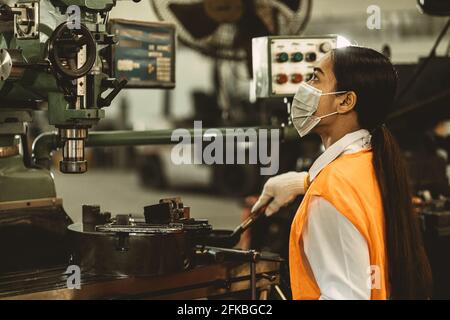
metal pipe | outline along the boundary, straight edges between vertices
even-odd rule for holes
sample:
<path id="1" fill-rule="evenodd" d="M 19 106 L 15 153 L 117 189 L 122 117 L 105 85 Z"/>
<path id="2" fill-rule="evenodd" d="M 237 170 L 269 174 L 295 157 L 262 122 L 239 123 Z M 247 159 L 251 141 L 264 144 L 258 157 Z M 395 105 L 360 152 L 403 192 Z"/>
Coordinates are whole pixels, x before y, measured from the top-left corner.
<path id="1" fill-rule="evenodd" d="M 52 155 L 53 152 L 63 146 L 63 142 L 60 139 L 57 132 L 44 132 L 34 139 L 32 146 L 32 157 L 33 163 L 37 166 L 49 169 Z"/>
<path id="2" fill-rule="evenodd" d="M 132 131 L 98 131 L 90 132 L 85 144 L 86 147 L 129 146 L 148 145 L 159 145 L 178 144 L 180 140 L 172 140 L 172 134 L 174 129 L 166 130 Z M 46 132 L 38 136 L 33 143 L 33 152 L 32 156 L 35 164 L 48 168 L 51 160 L 52 152 L 62 147 L 63 144 L 57 132 Z M 214 128 L 220 132 L 224 138 L 237 136 L 235 130 L 240 129 L 245 132 L 249 129 L 254 129 L 258 134 L 259 130 L 280 129 L 280 140 L 292 139 L 294 135 L 292 133 L 290 127 L 283 127 L 279 128 L 271 127 L 251 127 L 233 128 Z M 194 138 L 202 139 L 209 128 L 203 128 L 201 129 L 185 129 L 189 134 L 192 142 Z M 270 137 L 270 130 L 269 130 L 267 137 Z"/>
<path id="3" fill-rule="evenodd" d="M 161 145 L 178 144 L 180 140 L 172 140 L 173 129 L 167 130 L 135 131 L 119 131 L 101 132 L 99 131 L 90 133 L 86 143 L 86 147 L 124 146 L 145 145 Z M 256 127 L 246 127 L 242 128 L 213 128 L 220 131 L 222 137 L 236 136 L 235 129 L 241 129 L 245 131 L 252 128 L 258 132 L 261 129 L 268 129 L 270 128 Z M 189 132 L 189 136 L 192 140 L 196 138 L 202 138 L 208 129 L 203 127 L 201 130 L 197 129 L 184 129 Z"/>

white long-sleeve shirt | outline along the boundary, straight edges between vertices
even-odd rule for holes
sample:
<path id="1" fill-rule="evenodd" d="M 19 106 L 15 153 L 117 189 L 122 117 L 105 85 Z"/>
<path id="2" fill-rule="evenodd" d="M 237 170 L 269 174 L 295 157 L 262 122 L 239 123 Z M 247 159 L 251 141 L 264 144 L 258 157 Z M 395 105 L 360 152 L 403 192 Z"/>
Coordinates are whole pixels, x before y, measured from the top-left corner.
<path id="1" fill-rule="evenodd" d="M 367 283 L 370 262 L 368 245 L 365 239 L 352 223 L 329 202 L 322 197 L 313 196 L 309 205 L 307 221 L 302 236 L 304 252 L 321 292 L 320 299 L 371 299 L 371 290 Z M 309 171 L 309 178 L 311 183 L 324 167 L 341 155 L 357 152 L 370 147 L 370 133 L 366 130 L 362 129 L 346 135 L 332 145 L 314 162 Z"/>

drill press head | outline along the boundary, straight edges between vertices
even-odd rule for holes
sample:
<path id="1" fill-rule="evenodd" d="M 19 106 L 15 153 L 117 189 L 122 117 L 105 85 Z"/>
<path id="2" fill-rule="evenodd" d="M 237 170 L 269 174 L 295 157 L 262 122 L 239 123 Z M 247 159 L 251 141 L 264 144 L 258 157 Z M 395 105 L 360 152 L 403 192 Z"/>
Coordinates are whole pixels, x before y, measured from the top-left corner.
<path id="1" fill-rule="evenodd" d="M 101 94 L 108 89 L 108 77 L 103 71 L 102 60 L 100 56 L 100 50 L 117 43 L 115 36 L 107 33 L 106 25 L 109 11 L 113 8 L 115 1 L 111 0 L 95 1 L 74 1 L 64 0 L 55 3 L 62 12 L 73 10 L 74 14 L 79 15 L 79 21 L 75 15 L 75 18 L 59 25 L 52 34 L 48 42 L 48 57 L 59 86 L 64 92 L 64 99 L 69 104 L 60 111 L 60 106 L 64 103 L 59 96 L 48 101 L 60 100 L 55 105 L 58 109 L 54 115 L 50 115 L 50 119 L 58 129 L 63 148 L 62 152 L 63 158 L 60 164 L 60 171 L 66 173 L 82 173 L 87 171 L 87 162 L 85 158 L 85 142 L 88 136 L 88 129 L 99 121 L 104 115 Z M 55 109 L 49 106 L 49 112 Z"/>
<path id="2" fill-rule="evenodd" d="M 104 60 L 100 53 L 117 43 L 115 36 L 108 33 L 106 25 L 108 21 L 109 11 L 116 5 L 116 0 L 52 0 L 30 1 L 17 0 L 11 5 L 0 5 L 0 95 L 0 113 L 6 110 L 23 111 L 32 109 L 43 101 L 47 102 L 49 123 L 57 127 L 64 157 L 60 163 L 60 170 L 65 173 L 84 173 L 87 169 L 84 150 L 89 129 L 105 116 L 103 107 L 108 106 L 121 89 L 125 86 L 126 82 L 110 78 L 104 67 Z M 22 126 L 15 126 L 16 130 L 10 130 L 13 126 L 0 124 L 0 135 L 24 134 L 16 131 Z M 114 89 L 105 97 L 101 97 L 108 89 Z M 22 121 L 17 117 L 17 122 Z"/>

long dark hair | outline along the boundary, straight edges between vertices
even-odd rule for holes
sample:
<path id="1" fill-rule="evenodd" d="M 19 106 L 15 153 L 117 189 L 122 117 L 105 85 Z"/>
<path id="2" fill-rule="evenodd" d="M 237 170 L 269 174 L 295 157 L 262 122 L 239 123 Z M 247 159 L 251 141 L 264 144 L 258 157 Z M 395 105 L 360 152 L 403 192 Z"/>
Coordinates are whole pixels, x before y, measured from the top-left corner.
<path id="1" fill-rule="evenodd" d="M 355 107 L 360 127 L 369 130 L 372 134 L 373 165 L 380 189 L 383 203 L 385 226 L 385 238 L 387 253 L 387 264 L 390 299 L 425 299 L 431 297 L 431 271 L 424 248 L 416 214 L 413 209 L 411 189 L 406 166 L 398 145 L 390 130 L 383 124 L 393 105 L 397 88 L 397 74 L 390 60 L 377 51 L 367 48 L 353 46 L 333 50 L 332 55 L 334 73 L 337 84 L 336 91 L 352 90 L 357 94 L 357 103 Z"/>

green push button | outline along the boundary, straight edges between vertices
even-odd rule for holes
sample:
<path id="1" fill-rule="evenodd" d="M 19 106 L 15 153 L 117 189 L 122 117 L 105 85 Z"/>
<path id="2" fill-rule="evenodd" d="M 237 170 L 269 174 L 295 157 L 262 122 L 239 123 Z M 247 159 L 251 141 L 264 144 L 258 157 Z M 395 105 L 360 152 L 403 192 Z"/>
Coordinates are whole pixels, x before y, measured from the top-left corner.
<path id="1" fill-rule="evenodd" d="M 282 52 L 282 53 L 277 54 L 277 61 L 281 63 L 283 63 L 287 61 L 288 61 L 289 57 L 287 53 L 286 52 Z"/>
<path id="2" fill-rule="evenodd" d="M 301 62 L 303 59 L 303 54 L 300 52 L 296 52 L 292 54 L 292 61 L 295 62 Z"/>

